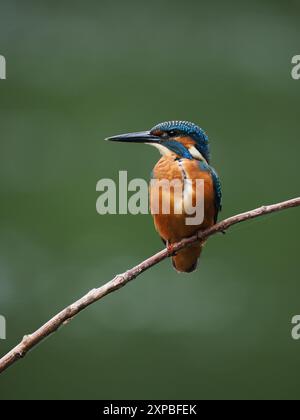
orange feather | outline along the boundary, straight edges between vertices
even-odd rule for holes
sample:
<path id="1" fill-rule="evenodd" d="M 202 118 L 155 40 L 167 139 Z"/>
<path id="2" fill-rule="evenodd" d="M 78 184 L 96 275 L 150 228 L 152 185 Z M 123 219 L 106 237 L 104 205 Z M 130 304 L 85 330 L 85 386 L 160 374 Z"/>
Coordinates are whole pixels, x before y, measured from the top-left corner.
<path id="1" fill-rule="evenodd" d="M 200 169 L 199 161 L 186 159 L 178 159 L 175 154 L 163 156 L 156 165 L 153 172 L 153 178 L 156 180 L 166 180 L 171 181 L 176 179 L 184 191 L 186 179 L 191 180 L 192 190 L 192 205 L 196 206 L 196 179 L 204 180 L 204 221 L 199 225 L 186 225 L 186 217 L 193 217 L 183 211 L 182 214 L 175 214 L 175 208 L 178 203 L 178 197 L 172 188 L 167 192 L 156 183 L 150 185 L 150 204 L 151 210 L 154 220 L 155 227 L 162 239 L 169 244 L 175 243 L 183 238 L 193 235 L 199 230 L 208 228 L 214 224 L 215 211 L 214 190 L 213 181 L 209 172 Z M 184 272 L 189 272 L 194 271 L 204 243 L 199 243 L 181 251 L 172 257 L 173 264 L 177 271 Z M 163 214 L 163 200 L 169 200 L 170 204 L 170 214 Z"/>

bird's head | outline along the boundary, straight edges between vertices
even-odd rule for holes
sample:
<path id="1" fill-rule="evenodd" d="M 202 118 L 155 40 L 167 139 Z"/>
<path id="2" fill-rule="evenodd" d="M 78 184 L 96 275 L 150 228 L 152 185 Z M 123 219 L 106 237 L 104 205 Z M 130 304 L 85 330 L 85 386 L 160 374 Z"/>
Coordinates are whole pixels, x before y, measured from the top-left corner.
<path id="1" fill-rule="evenodd" d="M 151 130 L 147 131 L 117 135 L 106 139 L 106 140 L 113 141 L 136 143 L 143 143 L 155 146 L 163 155 L 170 154 L 174 154 L 180 157 L 190 159 L 205 160 L 208 164 L 210 159 L 209 152 L 209 143 L 208 138 L 204 131 L 194 123 L 183 121 L 168 121 L 156 125 Z"/>

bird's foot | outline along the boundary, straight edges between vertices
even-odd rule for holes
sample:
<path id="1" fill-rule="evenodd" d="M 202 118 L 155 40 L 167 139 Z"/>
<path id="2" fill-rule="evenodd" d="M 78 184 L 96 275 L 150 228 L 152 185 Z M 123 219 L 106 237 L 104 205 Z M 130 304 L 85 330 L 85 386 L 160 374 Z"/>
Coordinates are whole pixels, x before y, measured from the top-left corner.
<path id="1" fill-rule="evenodd" d="M 172 244 L 168 241 L 166 242 L 167 250 L 169 255 L 172 256 L 176 255 L 176 252 L 174 250 L 173 244 Z"/>

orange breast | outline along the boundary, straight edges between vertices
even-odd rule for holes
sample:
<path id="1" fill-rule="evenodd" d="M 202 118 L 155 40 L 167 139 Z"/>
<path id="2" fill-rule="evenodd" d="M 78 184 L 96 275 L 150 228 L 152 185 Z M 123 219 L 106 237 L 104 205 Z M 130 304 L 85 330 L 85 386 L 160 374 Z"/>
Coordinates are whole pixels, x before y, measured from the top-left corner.
<path id="1" fill-rule="evenodd" d="M 150 185 L 150 205 L 156 229 L 163 239 L 172 243 L 191 235 L 200 229 L 204 229 L 214 224 L 215 207 L 214 200 L 214 190 L 212 178 L 209 172 L 201 170 L 199 165 L 199 161 L 186 159 L 175 160 L 175 156 L 163 156 L 156 165 L 153 172 L 154 181 Z M 187 225 L 186 219 L 193 216 L 184 212 L 184 204 L 187 197 L 194 207 L 196 203 L 196 184 L 196 179 L 204 180 L 204 219 L 201 224 L 193 225 Z M 166 189 L 156 180 L 160 181 L 164 180 L 171 181 L 176 180 L 174 188 Z M 163 208 L 164 201 L 169 201 L 169 214 L 163 214 L 167 208 Z M 182 214 L 175 214 L 182 209 Z M 181 185 L 181 193 L 177 187 Z"/>

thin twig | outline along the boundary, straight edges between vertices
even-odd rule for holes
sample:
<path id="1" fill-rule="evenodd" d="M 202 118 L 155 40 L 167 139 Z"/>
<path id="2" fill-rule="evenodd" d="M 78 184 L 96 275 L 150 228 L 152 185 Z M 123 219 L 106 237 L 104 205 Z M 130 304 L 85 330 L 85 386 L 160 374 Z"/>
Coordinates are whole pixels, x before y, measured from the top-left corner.
<path id="1" fill-rule="evenodd" d="M 59 313 L 30 335 L 26 335 L 20 343 L 0 359 L 0 373 L 21 358 L 25 356 L 27 352 L 52 333 L 84 309 L 110 293 L 115 291 L 122 287 L 148 269 L 170 256 L 175 252 L 199 240 L 204 240 L 213 235 L 219 232 L 223 232 L 235 224 L 264 215 L 290 208 L 300 206 L 300 197 L 272 205 L 265 206 L 230 217 L 216 224 L 210 228 L 204 231 L 199 231 L 196 235 L 182 240 L 172 246 L 172 249 L 164 249 L 127 271 L 118 275 L 110 281 L 98 288 L 93 289 L 81 298 L 64 309 Z"/>

